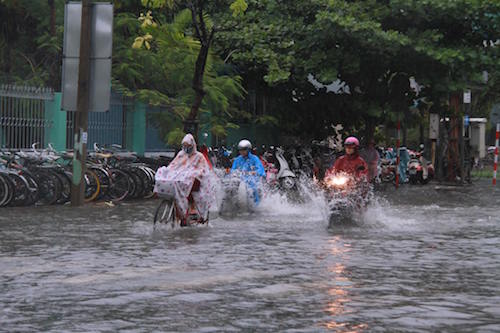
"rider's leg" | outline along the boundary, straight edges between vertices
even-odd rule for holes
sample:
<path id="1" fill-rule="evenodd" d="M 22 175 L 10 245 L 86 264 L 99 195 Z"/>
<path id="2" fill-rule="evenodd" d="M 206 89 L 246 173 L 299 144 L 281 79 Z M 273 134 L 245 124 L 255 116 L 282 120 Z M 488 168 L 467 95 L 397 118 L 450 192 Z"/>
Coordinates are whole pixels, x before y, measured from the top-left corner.
<path id="1" fill-rule="evenodd" d="M 253 188 L 253 193 L 254 201 L 255 205 L 258 205 L 260 203 L 261 199 L 259 191 L 257 187 Z"/>

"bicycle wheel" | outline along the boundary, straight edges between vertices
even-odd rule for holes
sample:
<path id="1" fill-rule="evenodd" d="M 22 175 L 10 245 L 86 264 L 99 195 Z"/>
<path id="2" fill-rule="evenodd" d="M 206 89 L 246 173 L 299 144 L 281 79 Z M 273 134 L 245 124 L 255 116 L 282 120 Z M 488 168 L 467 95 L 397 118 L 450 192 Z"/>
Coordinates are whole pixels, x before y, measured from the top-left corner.
<path id="1" fill-rule="evenodd" d="M 28 204 L 29 197 L 28 182 L 24 177 L 14 173 L 10 173 L 10 178 L 14 187 L 14 196 L 9 205 L 16 206 L 24 206 Z"/>
<path id="2" fill-rule="evenodd" d="M 55 170 L 55 174 L 58 178 L 61 186 L 61 193 L 57 201 L 55 202 L 58 204 L 63 204 L 69 201 L 71 196 L 71 186 L 72 178 L 63 170 Z"/>
<path id="3" fill-rule="evenodd" d="M 40 192 L 38 183 L 34 176 L 26 170 L 22 170 L 22 174 L 26 179 L 28 183 L 29 195 L 29 199 L 26 205 L 32 205 L 36 203 L 39 200 L 40 196 Z"/>
<path id="4" fill-rule="evenodd" d="M 138 193 L 138 197 L 143 197 L 141 198 L 149 197 L 152 195 L 153 189 L 154 184 L 151 183 L 151 179 L 149 174 L 147 170 L 144 169 L 146 168 L 142 166 L 138 166 L 134 168 L 133 169 L 134 173 L 140 178 L 141 182 L 141 193 Z"/>
<path id="5" fill-rule="evenodd" d="M 174 202 L 170 200 L 164 200 L 166 199 L 162 200 L 160 204 L 156 210 L 154 218 L 154 228 L 158 224 L 162 223 L 167 225 L 170 223 L 172 227 L 173 228 L 175 224 L 176 212 L 176 208 Z"/>
<path id="6" fill-rule="evenodd" d="M 136 186 L 135 190 L 132 196 L 132 198 L 137 199 L 142 197 L 144 192 L 145 186 L 144 182 L 141 176 L 140 175 L 140 171 L 136 168 L 132 168 L 128 170 L 133 179 L 134 183 L 135 181 Z"/>
<path id="7" fill-rule="evenodd" d="M 131 199 L 135 197 L 137 190 L 138 186 L 138 182 L 137 177 L 132 174 L 128 169 L 120 169 L 121 172 L 127 175 L 127 176 L 129 183 L 129 187 L 126 199 Z"/>
<path id="8" fill-rule="evenodd" d="M 94 172 L 90 170 L 86 170 L 85 173 L 84 177 L 85 181 L 85 197 L 84 202 L 88 203 L 93 201 L 99 196 L 100 188 L 100 182 L 98 176 Z"/>
<path id="9" fill-rule="evenodd" d="M 60 184 L 60 180 L 53 174 L 46 171 L 42 171 L 38 170 L 35 175 L 40 193 L 39 199 L 37 203 L 45 205 L 51 205 L 55 203 L 59 199 L 61 191 Z"/>
<path id="10" fill-rule="evenodd" d="M 0 207 L 2 207 L 8 205 L 13 195 L 13 190 L 7 177 L 1 173 L 0 174 Z"/>
<path id="11" fill-rule="evenodd" d="M 112 184 L 112 181 L 111 176 L 107 170 L 103 167 L 97 167 L 96 166 L 89 168 L 98 176 L 100 184 L 100 189 L 99 194 L 97 198 L 97 200 L 102 199 L 106 196 Z"/>
<path id="12" fill-rule="evenodd" d="M 111 185 L 107 193 L 107 197 L 114 202 L 118 202 L 124 200 L 128 196 L 129 190 L 131 186 L 128 174 L 127 174 L 122 171 L 118 169 L 110 169 L 109 173 L 111 177 Z"/>
<path id="13" fill-rule="evenodd" d="M 144 197 L 145 199 L 149 199 L 153 197 L 155 195 L 154 190 L 155 178 L 155 173 L 151 168 L 147 167 L 140 167 L 140 168 L 144 175 L 145 183 L 145 190 Z"/>

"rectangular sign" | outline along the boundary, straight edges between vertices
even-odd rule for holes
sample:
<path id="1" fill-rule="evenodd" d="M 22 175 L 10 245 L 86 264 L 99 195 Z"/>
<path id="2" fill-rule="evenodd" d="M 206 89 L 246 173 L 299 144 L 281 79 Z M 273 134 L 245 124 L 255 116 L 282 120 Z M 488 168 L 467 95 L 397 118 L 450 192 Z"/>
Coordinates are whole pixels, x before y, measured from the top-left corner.
<path id="1" fill-rule="evenodd" d="M 90 74 L 89 111 L 94 112 L 104 112 L 109 110 L 111 89 L 111 67 L 112 45 L 113 21 L 113 5 L 110 3 L 93 3 L 91 13 L 91 45 Z M 68 2 L 65 6 L 63 55 L 62 82 L 62 109 L 69 111 L 77 111 L 77 99 L 80 45 L 81 21 L 82 6 L 80 2 Z"/>
<path id="2" fill-rule="evenodd" d="M 429 139 L 433 140 L 437 140 L 439 136 L 439 115 L 435 113 L 430 113 L 429 133 Z"/>
<path id="3" fill-rule="evenodd" d="M 492 107 L 490 114 L 490 123 L 493 125 L 500 123 L 500 104 L 494 104 Z"/>
<path id="4" fill-rule="evenodd" d="M 463 103 L 466 104 L 470 104 L 471 102 L 471 90 L 465 90 L 463 96 Z"/>

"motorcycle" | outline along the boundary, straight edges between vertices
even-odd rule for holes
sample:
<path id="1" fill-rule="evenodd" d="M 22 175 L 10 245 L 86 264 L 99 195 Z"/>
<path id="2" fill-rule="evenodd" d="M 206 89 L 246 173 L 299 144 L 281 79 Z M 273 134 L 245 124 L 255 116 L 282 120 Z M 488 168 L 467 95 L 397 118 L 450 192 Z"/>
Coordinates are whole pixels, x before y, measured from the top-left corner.
<path id="1" fill-rule="evenodd" d="M 262 198 L 262 192 L 260 179 L 257 176 L 245 173 L 240 171 L 241 172 L 229 172 L 221 178 L 222 185 L 225 195 L 223 199 L 219 210 L 222 215 L 228 215 L 243 211 L 253 212 L 258 205 L 259 201 L 256 197 Z"/>
<path id="2" fill-rule="evenodd" d="M 291 169 L 294 174 L 304 176 L 307 178 L 313 178 L 314 172 L 314 168 L 315 164 L 312 155 L 312 149 L 309 147 L 300 147 L 296 149 L 295 148 L 289 149 L 289 157 L 286 159 L 291 161 Z"/>
<path id="3" fill-rule="evenodd" d="M 278 162 L 279 171 L 277 175 L 277 179 L 278 181 L 279 187 L 282 191 L 289 192 L 297 188 L 296 180 L 296 176 L 294 172 L 292 172 L 287 161 L 284 156 L 284 150 L 278 147 L 276 150 L 275 156 Z"/>
<path id="4" fill-rule="evenodd" d="M 380 173 L 379 177 L 382 183 L 392 183 L 395 181 L 397 169 L 396 165 L 391 160 L 387 159 L 382 159 L 380 165 Z"/>
<path id="5" fill-rule="evenodd" d="M 328 219 L 330 228 L 336 225 L 349 224 L 355 222 L 358 216 L 362 214 L 365 210 L 369 201 L 370 187 L 368 183 L 362 180 L 355 179 L 353 176 L 343 173 L 338 173 L 338 174 L 326 176 L 323 182 L 329 209 L 329 215 Z"/>
<path id="6" fill-rule="evenodd" d="M 210 153 L 210 157 L 213 165 L 218 168 L 228 169 L 231 168 L 232 164 L 232 158 L 231 160 L 232 151 L 223 146 L 219 147 L 221 148 L 214 148 Z"/>
<path id="7" fill-rule="evenodd" d="M 297 192 L 297 178 L 295 173 L 291 170 L 287 161 L 284 155 L 284 150 L 281 148 L 270 147 L 272 152 L 266 152 L 263 157 L 264 159 L 263 163 L 266 171 L 266 183 L 272 192 L 273 191 L 278 190 L 288 195 Z"/>
<path id="8" fill-rule="evenodd" d="M 414 184 L 418 184 L 416 183 L 426 184 L 434 178 L 434 169 L 433 164 L 429 162 L 419 153 L 413 153 L 408 164 L 409 183 Z"/>

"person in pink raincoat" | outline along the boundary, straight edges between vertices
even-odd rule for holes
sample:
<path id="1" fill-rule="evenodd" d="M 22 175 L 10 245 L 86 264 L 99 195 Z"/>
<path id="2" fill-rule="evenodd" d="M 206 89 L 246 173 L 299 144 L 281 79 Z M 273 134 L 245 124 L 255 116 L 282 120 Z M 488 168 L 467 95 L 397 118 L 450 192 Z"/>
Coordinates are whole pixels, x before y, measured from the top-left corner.
<path id="1" fill-rule="evenodd" d="M 160 197 L 164 194 L 168 193 L 173 194 L 178 210 L 182 222 L 181 225 L 186 225 L 185 216 L 192 213 L 198 213 L 201 221 L 206 221 L 208 218 L 208 213 L 214 197 L 213 193 L 213 189 L 210 178 L 210 168 L 205 157 L 202 153 L 197 151 L 197 147 L 194 138 L 191 134 L 187 134 L 182 141 L 182 149 L 171 163 L 166 167 L 161 167 L 156 174 L 155 191 Z"/>

